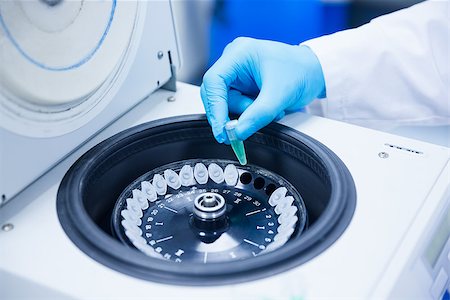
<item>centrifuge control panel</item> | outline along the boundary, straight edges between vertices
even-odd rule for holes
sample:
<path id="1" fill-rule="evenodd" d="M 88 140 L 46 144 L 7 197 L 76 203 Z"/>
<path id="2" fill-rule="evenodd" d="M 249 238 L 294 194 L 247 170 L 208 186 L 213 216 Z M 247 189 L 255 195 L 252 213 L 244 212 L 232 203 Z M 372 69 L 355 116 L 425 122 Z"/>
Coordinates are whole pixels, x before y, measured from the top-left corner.
<path id="1" fill-rule="evenodd" d="M 443 201 L 444 204 L 442 209 L 435 219 L 434 226 L 430 227 L 422 238 L 423 243 L 419 243 L 421 246 L 414 258 L 403 271 L 398 284 L 395 289 L 398 291 L 408 291 L 408 294 L 417 298 L 431 299 L 435 300 L 440 299 L 445 299 L 445 295 L 450 293 L 450 200 L 448 191 L 447 196 Z"/>
<path id="2" fill-rule="evenodd" d="M 433 299 L 441 299 L 446 290 L 450 290 L 450 281 L 449 283 L 450 268 L 450 207 L 447 206 L 446 210 L 438 225 L 428 243 L 422 256 L 422 262 L 431 277 L 432 281 L 430 288 L 430 294 Z"/>

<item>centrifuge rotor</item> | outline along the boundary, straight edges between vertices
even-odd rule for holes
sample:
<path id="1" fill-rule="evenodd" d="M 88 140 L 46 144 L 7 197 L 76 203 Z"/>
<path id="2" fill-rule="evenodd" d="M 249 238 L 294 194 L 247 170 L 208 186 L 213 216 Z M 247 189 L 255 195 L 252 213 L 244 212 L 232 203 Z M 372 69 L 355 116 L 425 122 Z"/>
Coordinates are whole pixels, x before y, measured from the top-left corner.
<path id="1" fill-rule="evenodd" d="M 177 262 L 210 263 L 224 262 L 243 259 L 251 259 L 259 255 L 278 249 L 288 242 L 291 237 L 300 235 L 307 223 L 306 210 L 301 196 L 291 184 L 277 174 L 253 165 L 241 166 L 234 161 L 222 160 L 193 159 L 164 165 L 141 176 L 127 187 L 118 199 L 112 218 L 112 225 L 116 234 L 122 242 L 141 251 L 151 257 L 170 260 Z"/>

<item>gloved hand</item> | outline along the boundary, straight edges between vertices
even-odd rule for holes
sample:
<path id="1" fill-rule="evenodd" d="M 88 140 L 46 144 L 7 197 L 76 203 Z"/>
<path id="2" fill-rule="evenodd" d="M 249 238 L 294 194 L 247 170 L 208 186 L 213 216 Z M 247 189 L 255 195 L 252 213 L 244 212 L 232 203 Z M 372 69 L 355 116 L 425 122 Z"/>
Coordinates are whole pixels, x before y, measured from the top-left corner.
<path id="1" fill-rule="evenodd" d="M 240 114 L 239 123 L 236 129 L 237 137 L 243 141 L 254 133 L 274 120 L 282 118 L 286 112 L 299 110 L 308 104 L 314 99 L 325 97 L 325 84 L 321 66 L 315 54 L 306 46 L 290 45 L 277 42 L 247 38 L 238 38 L 226 47 L 221 57 L 204 75 L 201 90 L 201 95 L 208 119 L 216 139 L 219 143 L 228 142 L 224 126 L 229 119 L 229 112 Z"/>

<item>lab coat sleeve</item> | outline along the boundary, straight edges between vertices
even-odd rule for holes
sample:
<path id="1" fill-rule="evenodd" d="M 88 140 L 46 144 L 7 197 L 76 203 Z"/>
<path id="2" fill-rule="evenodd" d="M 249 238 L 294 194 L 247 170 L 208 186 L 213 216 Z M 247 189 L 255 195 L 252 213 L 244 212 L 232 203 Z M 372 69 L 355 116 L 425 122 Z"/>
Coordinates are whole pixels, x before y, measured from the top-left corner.
<path id="1" fill-rule="evenodd" d="M 450 43 L 449 12 L 449 1 L 427 1 L 408 8 L 375 19 L 363 26 L 307 41 L 303 44 L 311 48 L 321 63 L 325 79 L 327 99 L 315 101 L 324 116 L 352 123 L 368 125 L 375 124 L 379 127 L 383 127 L 383 122 L 388 127 L 392 125 L 445 125 L 450 124 L 449 75 L 449 47 Z M 310 110 L 318 110 L 312 106 Z"/>

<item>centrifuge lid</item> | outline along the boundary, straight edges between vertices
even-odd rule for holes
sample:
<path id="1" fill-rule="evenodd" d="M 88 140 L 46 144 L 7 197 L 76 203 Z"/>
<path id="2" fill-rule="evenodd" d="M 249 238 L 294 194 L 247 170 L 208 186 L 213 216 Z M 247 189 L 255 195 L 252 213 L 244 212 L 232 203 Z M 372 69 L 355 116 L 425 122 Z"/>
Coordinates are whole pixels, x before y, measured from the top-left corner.
<path id="1" fill-rule="evenodd" d="M 0 1 L 0 59 L 2 67 L 0 69 L 0 126 L 27 135 L 34 130 L 31 125 L 21 130 L 20 119 L 37 123 L 68 119 L 88 114 L 98 103 L 104 101 L 113 84 L 117 84 L 116 80 L 122 68 L 130 47 L 138 16 L 139 3 L 135 1 L 124 2 L 115 0 L 103 1 L 70 1 L 52 0 L 30 1 L 21 0 L 17 1 Z M 14 122 L 14 118 L 20 121 Z"/>

